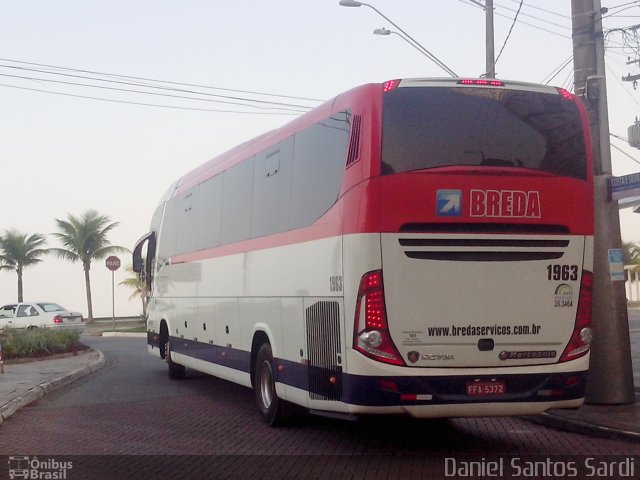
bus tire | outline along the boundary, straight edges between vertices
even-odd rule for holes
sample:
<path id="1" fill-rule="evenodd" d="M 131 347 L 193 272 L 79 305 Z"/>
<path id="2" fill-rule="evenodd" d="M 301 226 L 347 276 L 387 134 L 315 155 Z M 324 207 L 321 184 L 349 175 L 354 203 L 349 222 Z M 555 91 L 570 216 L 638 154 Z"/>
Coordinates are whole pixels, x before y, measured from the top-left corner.
<path id="1" fill-rule="evenodd" d="M 272 351 L 269 343 L 265 343 L 260 346 L 257 354 L 254 372 L 254 391 L 259 413 L 263 421 L 268 425 L 274 427 L 280 426 L 283 422 L 282 406 L 282 402 L 277 395 L 275 385 L 275 374 Z"/>
<path id="2" fill-rule="evenodd" d="M 159 351 L 161 359 L 166 360 L 167 347 L 169 339 L 168 328 L 166 323 L 163 319 L 160 326 L 159 343 Z"/>
<path id="3" fill-rule="evenodd" d="M 171 355 L 170 344 L 168 341 L 166 344 L 166 360 L 168 367 L 169 378 L 173 380 L 178 380 L 186 378 L 185 367 L 176 363 L 172 362 Z"/>

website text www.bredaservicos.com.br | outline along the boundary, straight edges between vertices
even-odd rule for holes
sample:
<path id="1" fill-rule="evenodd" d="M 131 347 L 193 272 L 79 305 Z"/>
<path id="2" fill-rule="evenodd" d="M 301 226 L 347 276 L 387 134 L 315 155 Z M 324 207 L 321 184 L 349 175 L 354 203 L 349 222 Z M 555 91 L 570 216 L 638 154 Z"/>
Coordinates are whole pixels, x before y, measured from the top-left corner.
<path id="1" fill-rule="evenodd" d="M 541 331 L 541 325 L 530 324 L 528 325 L 508 325 L 478 326 L 470 325 L 464 326 L 428 327 L 427 332 L 429 336 L 434 337 L 465 336 L 498 336 L 521 335 L 538 335 Z"/>

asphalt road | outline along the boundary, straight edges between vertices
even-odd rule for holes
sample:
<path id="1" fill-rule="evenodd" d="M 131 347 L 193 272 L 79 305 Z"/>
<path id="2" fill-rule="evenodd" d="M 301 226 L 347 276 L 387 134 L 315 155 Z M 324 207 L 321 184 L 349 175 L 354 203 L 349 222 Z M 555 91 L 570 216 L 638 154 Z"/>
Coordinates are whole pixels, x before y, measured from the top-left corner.
<path id="1" fill-rule="evenodd" d="M 452 467 L 452 459 L 474 458 L 480 462 L 525 457 L 543 461 L 552 455 L 556 462 L 575 461 L 581 464 L 587 456 L 597 455 L 598 461 L 622 461 L 629 455 L 640 456 L 640 444 L 559 431 L 518 418 L 488 418 L 419 421 L 401 418 L 377 418 L 359 422 L 350 422 L 302 416 L 292 425 L 276 430 L 260 423 L 250 389 L 194 372 L 184 381 L 169 380 L 164 363 L 146 353 L 145 339 L 86 337 L 86 342 L 104 352 L 108 364 L 103 370 L 73 385 L 45 397 L 23 409 L 0 426 L 0 454 L 14 456 L 35 456 L 56 460 L 71 455 L 75 469 L 68 472 L 67 479 L 83 478 L 328 478 L 441 478 L 445 468 Z"/>

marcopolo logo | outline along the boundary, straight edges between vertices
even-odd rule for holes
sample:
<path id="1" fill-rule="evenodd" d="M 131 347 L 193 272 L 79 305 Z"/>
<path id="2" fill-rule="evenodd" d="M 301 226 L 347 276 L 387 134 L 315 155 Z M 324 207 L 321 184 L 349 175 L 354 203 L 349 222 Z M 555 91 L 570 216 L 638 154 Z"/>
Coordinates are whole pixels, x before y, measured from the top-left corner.
<path id="1" fill-rule="evenodd" d="M 541 218 L 541 213 L 540 196 L 538 191 L 494 190 L 476 190 L 474 189 L 470 191 L 470 211 L 469 213 L 471 217 L 524 218 Z"/>
<path id="2" fill-rule="evenodd" d="M 18 479 L 33 480 L 65 480 L 69 478 L 67 475 L 69 470 L 73 468 L 72 462 L 68 461 L 59 461 L 52 458 L 40 459 L 38 457 L 18 456 L 10 456 L 8 462 L 9 476 L 10 480 Z"/>

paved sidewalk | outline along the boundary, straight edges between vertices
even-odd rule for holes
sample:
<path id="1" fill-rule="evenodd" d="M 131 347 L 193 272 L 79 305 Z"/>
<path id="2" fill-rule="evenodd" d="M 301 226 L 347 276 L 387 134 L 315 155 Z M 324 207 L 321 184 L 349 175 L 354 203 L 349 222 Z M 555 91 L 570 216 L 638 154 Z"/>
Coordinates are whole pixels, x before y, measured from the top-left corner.
<path id="1" fill-rule="evenodd" d="M 586 404 L 575 410 L 552 410 L 536 417 L 528 417 L 536 421 L 558 428 L 591 434 L 597 434 L 610 437 L 623 438 L 627 440 L 640 442 L 640 389 L 636 388 L 635 393 L 635 403 L 626 405 L 590 405 Z"/>
<path id="2" fill-rule="evenodd" d="M 103 367 L 106 362 L 102 353 L 91 348 L 75 355 L 60 356 L 50 360 L 42 360 L 25 363 L 4 363 L 4 374 L 0 374 L 0 424 L 23 407 L 34 401 Z"/>
<path id="3" fill-rule="evenodd" d="M 101 352 L 90 349 L 74 356 L 66 356 L 56 359 L 16 364 L 5 364 L 5 373 L 0 375 L 0 424 L 21 408 L 41 397 L 96 371 L 105 365 L 105 358 Z M 621 438 L 631 441 L 640 441 L 640 389 L 636 390 L 635 403 L 628 405 L 584 405 L 576 410 L 553 410 L 542 415 L 525 417 L 529 420 L 554 427 L 582 433 Z"/>

